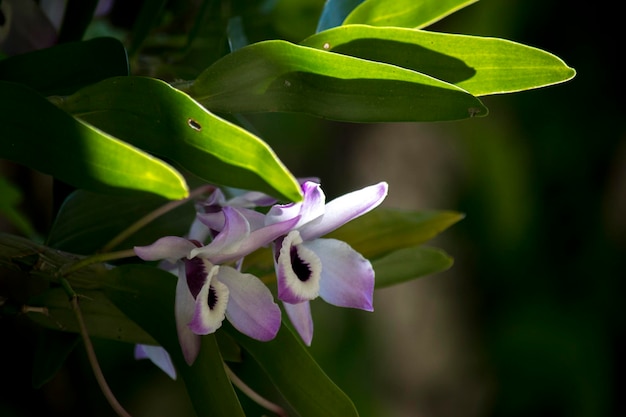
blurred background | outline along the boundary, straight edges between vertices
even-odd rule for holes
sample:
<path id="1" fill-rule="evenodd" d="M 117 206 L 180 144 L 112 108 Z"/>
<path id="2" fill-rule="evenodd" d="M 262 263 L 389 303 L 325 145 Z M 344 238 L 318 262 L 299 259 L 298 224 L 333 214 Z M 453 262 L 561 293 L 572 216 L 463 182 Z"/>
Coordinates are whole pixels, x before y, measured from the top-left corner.
<path id="1" fill-rule="evenodd" d="M 376 292 L 374 313 L 338 309 L 316 301 L 312 306 L 316 329 L 311 351 L 325 371 L 352 398 L 363 417 L 585 417 L 626 415 L 626 406 L 619 400 L 624 389 L 625 316 L 621 311 L 626 265 L 626 111 L 618 76 L 618 53 L 612 51 L 620 38 L 617 13 L 587 3 L 576 6 L 562 0 L 482 0 L 428 28 L 437 31 L 499 37 L 538 47 L 556 54 L 577 71 L 577 77 L 568 83 L 543 89 L 483 99 L 491 114 L 485 118 L 438 124 L 352 124 L 324 121 L 306 116 L 274 114 L 249 116 L 249 120 L 296 176 L 319 176 L 329 198 L 384 179 L 391 185 L 385 205 L 415 210 L 458 210 L 467 217 L 432 242 L 456 258 L 450 271 Z M 41 389 L 29 391 L 30 376 L 11 371 L 10 362 L 0 385 L 0 415 L 112 415 L 92 379 L 81 349 L 77 349 L 55 380 Z M 119 400 L 138 416 L 185 415 L 189 407 L 181 398 L 181 387 L 144 361 L 133 361 L 130 347 L 99 340 L 96 345 L 105 373 Z M 51 222 L 49 179 L 3 163 L 4 174 L 24 188 L 24 209 L 43 236 Z M 323 0 L 281 1 L 270 18 L 278 36 L 298 42 L 313 31 Z M 32 334 L 25 329 L 19 341 L 2 338 L 1 357 L 17 363 L 30 360 Z M 32 404 L 17 407 L 13 399 L 20 392 L 31 392 Z M 15 332 L 14 325 L 0 318 L 0 332 Z"/>

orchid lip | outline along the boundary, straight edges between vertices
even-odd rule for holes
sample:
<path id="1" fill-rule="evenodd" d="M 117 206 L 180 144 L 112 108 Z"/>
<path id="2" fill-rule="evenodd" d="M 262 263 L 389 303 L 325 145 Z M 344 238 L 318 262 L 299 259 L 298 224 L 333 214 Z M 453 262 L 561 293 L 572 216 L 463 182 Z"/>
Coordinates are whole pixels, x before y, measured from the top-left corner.
<path id="1" fill-rule="evenodd" d="M 319 295 L 322 266 L 320 260 L 315 253 L 305 247 L 298 231 L 292 231 L 283 239 L 277 260 L 278 272 L 278 298 L 285 302 L 292 303 L 297 303 L 314 299 Z"/>

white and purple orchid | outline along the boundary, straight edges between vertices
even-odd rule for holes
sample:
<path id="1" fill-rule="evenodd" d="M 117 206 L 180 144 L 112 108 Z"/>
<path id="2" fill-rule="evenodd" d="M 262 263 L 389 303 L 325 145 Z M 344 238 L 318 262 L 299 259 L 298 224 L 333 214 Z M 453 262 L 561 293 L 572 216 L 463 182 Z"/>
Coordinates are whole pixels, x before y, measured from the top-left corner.
<path id="1" fill-rule="evenodd" d="M 254 339 L 265 341 L 273 339 L 280 328 L 281 320 L 280 308 L 274 301 L 270 290 L 254 275 L 242 273 L 233 267 L 222 264 L 239 260 L 248 254 L 269 243 L 293 229 L 300 218 L 294 218 L 263 225 L 258 222 L 251 224 L 238 208 L 223 207 L 223 226 L 213 240 L 205 246 L 195 240 L 171 236 L 161 238 L 149 246 L 135 247 L 135 254 L 145 260 L 167 260 L 178 265 L 178 280 L 176 290 L 175 307 L 176 321 L 179 340 L 185 360 L 191 365 L 199 352 L 201 335 L 213 333 L 220 327 L 225 317 L 238 330 Z"/>
<path id="2" fill-rule="evenodd" d="M 278 298 L 282 300 L 287 314 L 305 343 L 310 346 L 313 334 L 313 325 L 309 302 L 319 296 L 327 302 L 337 306 L 373 311 L 374 271 L 370 262 L 346 243 L 335 239 L 329 239 L 321 237 L 378 206 L 387 195 L 388 185 L 383 182 L 343 195 L 325 205 L 325 196 L 319 184 L 312 182 L 304 182 L 302 186 L 304 198 L 302 202 L 273 206 L 265 217 L 266 225 L 281 224 L 292 219 L 299 219 L 291 231 L 277 239 L 273 244 L 275 267 L 277 276 Z"/>

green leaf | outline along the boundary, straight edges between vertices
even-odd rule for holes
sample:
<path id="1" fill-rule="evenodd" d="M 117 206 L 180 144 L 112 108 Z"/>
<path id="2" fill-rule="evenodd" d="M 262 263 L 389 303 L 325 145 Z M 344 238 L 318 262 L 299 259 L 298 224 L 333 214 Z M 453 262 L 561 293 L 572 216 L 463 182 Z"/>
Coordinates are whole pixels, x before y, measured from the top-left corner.
<path id="1" fill-rule="evenodd" d="M 266 143 L 245 130 L 212 114 L 183 92 L 162 81 L 152 78 L 131 76 L 112 78 L 85 88 L 73 95 L 60 100 L 56 103 L 70 113 L 107 132 L 149 152 L 168 158 L 208 182 L 245 189 L 257 190 L 292 201 L 301 201 L 301 192 L 297 181 Z"/>
<path id="2" fill-rule="evenodd" d="M 274 340 L 267 342 L 259 342 L 240 333 L 227 323 L 225 328 L 229 333 L 258 363 L 267 374 L 279 391 L 301 417 L 342 417 L 359 416 L 354 405 L 347 395 L 336 386 L 328 377 L 314 360 L 305 347 L 287 327 L 283 325 Z"/>
<path id="3" fill-rule="evenodd" d="M 374 259 L 395 250 L 419 245 L 431 239 L 464 217 L 461 213 L 449 211 L 429 211 L 419 212 L 390 209 L 380 207 L 352 221 L 326 236 L 347 242 L 358 252 L 368 259 Z"/>
<path id="4" fill-rule="evenodd" d="M 113 196 L 93 193 L 82 190 L 77 190 L 70 195 L 62 205 L 49 233 L 47 244 L 55 248 L 81 254 L 90 254 L 99 250 L 112 239 L 135 222 L 151 212 L 164 205 L 168 200 L 147 194 L 128 196 Z M 166 213 L 155 220 L 121 243 L 124 248 L 130 248 L 137 245 L 147 245 L 161 237 L 169 235 L 182 236 L 189 231 L 189 226 L 195 218 L 194 203 L 190 202 Z"/>
<path id="5" fill-rule="evenodd" d="M 542 50 L 503 39 L 430 32 L 412 29 L 350 25 L 329 30 L 312 36 L 302 41 L 304 45 L 370 60 L 396 65 L 429 75 L 456 85 L 476 96 L 509 93 L 561 83 L 574 77 L 575 71 L 554 55 Z"/>
<path id="6" fill-rule="evenodd" d="M 316 32 L 320 32 L 329 29 L 333 27 L 340 26 L 353 9 L 363 2 L 363 0 L 327 0 L 324 5 L 317 27 Z"/>
<path id="7" fill-rule="evenodd" d="M 110 77 L 128 75 L 129 70 L 127 55 L 124 47 L 121 42 L 113 38 L 104 37 L 80 42 L 70 42 L 0 60 L 0 80 L 9 81 L 24 84 L 36 90 L 44 96 L 70 94 L 82 87 Z"/>
<path id="8" fill-rule="evenodd" d="M 0 144 L 0 158 L 6 158 L 47 174 L 76 187 L 98 192 L 112 193 L 133 190 L 151 192 L 170 199 L 178 199 L 186 197 L 188 193 L 186 182 L 181 174 L 165 163 L 142 151 L 103 132 L 77 120 L 59 109 L 31 89 L 21 85 L 0 81 L 0 133 L 2 137 Z"/>
<path id="9" fill-rule="evenodd" d="M 237 50 L 249 44 L 250 43 L 247 37 L 241 16 L 236 16 L 229 19 L 228 22 L 226 31 L 227 33 L 229 46 L 231 51 Z"/>
<path id="10" fill-rule="evenodd" d="M 52 248 L 22 237 L 4 233 L 0 233 L 0 267 L 29 274 L 29 279 L 43 280 L 49 283 L 59 283 L 60 269 L 65 265 L 69 265 L 82 260 L 84 257 Z M 76 288 L 89 289 L 98 289 L 102 287 L 97 278 L 103 271 L 105 267 L 101 264 L 91 264 L 66 275 L 67 280 Z M 38 293 L 47 288 L 46 282 L 42 281 L 40 285 L 33 286 Z"/>
<path id="11" fill-rule="evenodd" d="M 377 289 L 386 287 L 439 272 L 445 271 L 451 267 L 453 263 L 453 259 L 440 249 L 422 246 L 399 249 L 371 262 L 375 271 L 376 277 L 375 285 Z"/>
<path id="12" fill-rule="evenodd" d="M 478 0 L 396 0 L 392 1 L 386 0 L 366 0 L 349 14 L 343 24 L 365 24 L 375 26 L 387 26 L 421 28 L 425 27 L 463 8 L 476 2 Z"/>
<path id="13" fill-rule="evenodd" d="M 58 43 L 64 43 L 70 41 L 76 41 L 82 39 L 88 26 L 92 19 L 96 8 L 98 4 L 98 0 L 67 0 L 65 6 L 65 13 L 63 17 L 63 21 L 59 32 Z"/>
<path id="14" fill-rule="evenodd" d="M 103 338 L 131 343 L 156 344 L 154 338 L 119 310 L 105 295 L 102 290 L 85 290 L 75 287 L 73 288 L 79 295 L 79 303 L 86 327 L 90 336 Z M 28 312 L 28 317 L 36 323 L 50 329 L 76 333 L 80 332 L 77 320 L 65 290 L 59 286 L 48 290 L 42 294 L 31 299 L 29 303 L 34 306 L 39 306 L 47 308 L 47 313 L 35 312 Z"/>
<path id="15" fill-rule="evenodd" d="M 110 286 L 107 293 L 115 304 L 146 331 L 153 336 L 156 341 L 168 351 L 179 375 L 183 378 L 189 395 L 198 416 L 233 417 L 244 417 L 244 413 L 224 368 L 224 364 L 214 334 L 202 337 L 201 351 L 193 365 L 189 367 L 183 358 L 177 336 L 174 314 L 174 305 L 176 277 L 166 271 L 143 265 L 126 265 L 115 268 L 108 272 L 108 279 L 116 284 Z"/>
<path id="16" fill-rule="evenodd" d="M 142 2 L 141 8 L 137 17 L 134 21 L 131 38 L 130 55 L 135 55 L 158 21 L 160 16 L 161 16 L 167 2 L 166 0 L 146 0 Z"/>
<path id="17" fill-rule="evenodd" d="M 284 41 L 274 40 L 252 44 L 223 57 L 203 72 L 189 89 L 190 94 L 208 108 L 214 111 L 233 112 L 266 112 L 271 111 L 302 112 L 330 119 L 360 122 L 424 121 L 437 121 L 461 119 L 478 115 L 483 116 L 487 114 L 487 109 L 479 100 L 462 89 L 429 76 L 395 66 L 332 53 L 322 50 L 295 45 Z"/>
<path id="18" fill-rule="evenodd" d="M 0 200 L 0 216 L 4 216 L 13 226 L 26 236 L 34 236 L 35 232 L 34 228 L 29 220 L 20 210 L 18 206 L 22 200 L 22 196 L 19 190 L 4 177 L 0 176 L 0 194 L 2 197 Z"/>
<path id="19" fill-rule="evenodd" d="M 37 389 L 41 387 L 55 376 L 69 355 L 80 341 L 80 335 L 74 334 L 42 328 L 38 332 L 38 338 L 32 366 L 32 379 L 33 387 Z"/>

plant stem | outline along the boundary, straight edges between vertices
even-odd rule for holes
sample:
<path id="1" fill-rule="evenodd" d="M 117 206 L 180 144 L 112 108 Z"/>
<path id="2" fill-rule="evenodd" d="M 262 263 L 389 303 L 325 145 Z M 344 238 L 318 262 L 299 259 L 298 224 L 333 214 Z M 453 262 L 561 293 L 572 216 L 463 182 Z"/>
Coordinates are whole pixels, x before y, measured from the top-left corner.
<path id="1" fill-rule="evenodd" d="M 67 279 L 61 278 L 61 284 L 70 298 L 71 305 L 79 325 L 79 329 L 85 348 L 90 365 L 93 371 L 98 384 L 103 394 L 115 412 L 121 417 L 132 417 L 122 406 L 117 400 L 107 383 L 99 364 L 84 321 L 78 302 L 78 296 L 71 287 Z"/>
<path id="2" fill-rule="evenodd" d="M 61 277 L 65 276 L 82 268 L 95 263 L 100 263 L 113 260 L 120 259 L 128 258 L 136 256 L 133 249 L 128 249 L 126 250 L 98 254 L 86 257 L 76 262 L 64 265 L 60 268 L 59 273 Z"/>
<path id="3" fill-rule="evenodd" d="M 100 252 L 108 252 L 115 247 L 142 228 L 164 214 L 176 208 L 194 198 L 206 192 L 213 190 L 215 188 L 210 185 L 205 185 L 190 192 L 189 196 L 187 198 L 180 200 L 172 201 L 151 212 L 128 227 L 101 248 Z"/>
<path id="4" fill-rule="evenodd" d="M 280 417 L 288 417 L 288 416 L 285 410 L 277 404 L 273 403 L 260 395 L 247 385 L 225 364 L 224 364 L 226 372 L 228 376 L 232 383 L 236 386 L 246 395 L 255 402 L 266 409 L 274 413 Z"/>

